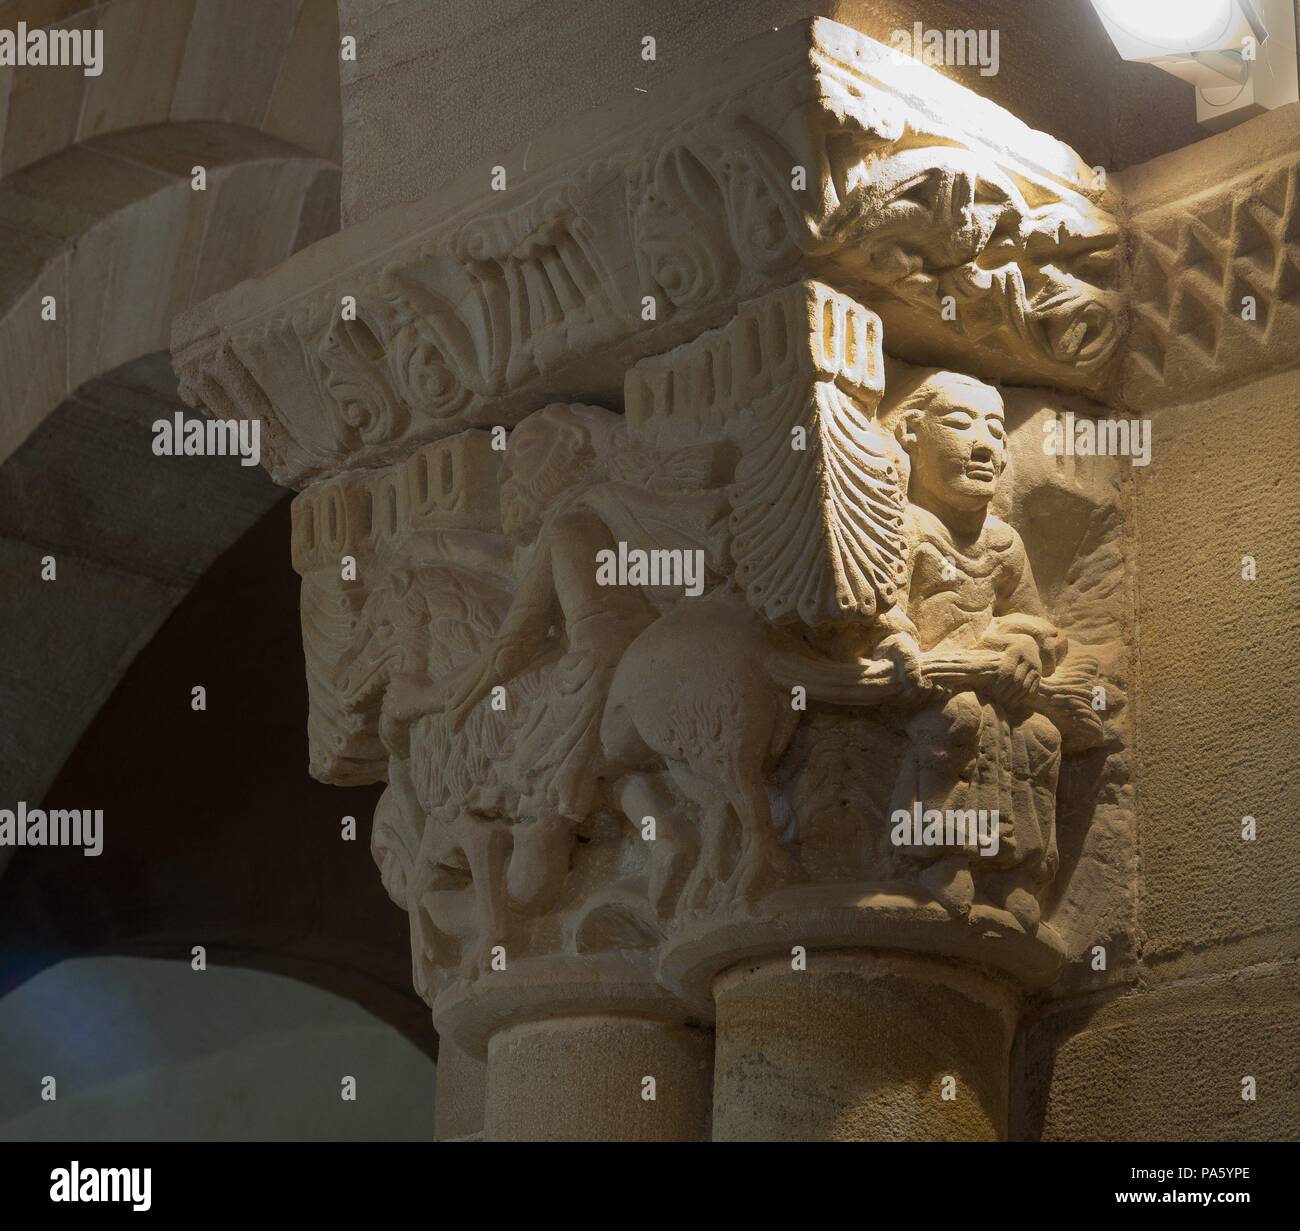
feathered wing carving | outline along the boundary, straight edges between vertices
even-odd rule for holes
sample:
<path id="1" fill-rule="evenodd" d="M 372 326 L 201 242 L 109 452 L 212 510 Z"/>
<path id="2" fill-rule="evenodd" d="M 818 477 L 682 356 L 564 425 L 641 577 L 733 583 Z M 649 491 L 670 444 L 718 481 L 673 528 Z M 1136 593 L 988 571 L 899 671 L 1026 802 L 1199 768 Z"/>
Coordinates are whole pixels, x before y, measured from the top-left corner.
<path id="1" fill-rule="evenodd" d="M 352 662 L 365 645 L 357 636 L 363 625 L 364 590 L 342 586 L 336 573 L 317 571 L 303 576 L 300 604 L 301 621 L 309 701 L 308 730 L 311 772 L 319 780 L 341 785 L 356 785 L 381 781 L 388 758 L 376 730 L 380 695 L 347 696 L 336 686 L 341 662 Z"/>
<path id="2" fill-rule="evenodd" d="M 907 568 L 903 496 L 897 463 L 873 419 L 855 400 L 832 382 L 817 382 L 810 392 L 794 384 L 781 391 L 772 413 L 752 412 L 752 427 L 742 435 L 750 443 L 740 459 L 730 491 L 733 535 L 731 547 L 736 579 L 751 605 L 777 624 L 798 619 L 809 625 L 870 618 L 893 605 Z M 796 448 L 795 429 L 803 428 L 803 448 Z"/>
<path id="3" fill-rule="evenodd" d="M 627 381 L 628 430 L 633 441 L 653 444 L 663 456 L 690 444 L 721 442 L 736 460 L 724 485 L 731 508 L 729 555 L 734 577 L 749 604 L 773 623 L 820 624 L 869 620 L 893 605 L 906 574 L 903 479 L 892 444 L 879 429 L 873 413 L 884 388 L 880 320 L 871 310 L 817 282 L 801 282 L 743 305 L 734 323 L 634 367 Z"/>

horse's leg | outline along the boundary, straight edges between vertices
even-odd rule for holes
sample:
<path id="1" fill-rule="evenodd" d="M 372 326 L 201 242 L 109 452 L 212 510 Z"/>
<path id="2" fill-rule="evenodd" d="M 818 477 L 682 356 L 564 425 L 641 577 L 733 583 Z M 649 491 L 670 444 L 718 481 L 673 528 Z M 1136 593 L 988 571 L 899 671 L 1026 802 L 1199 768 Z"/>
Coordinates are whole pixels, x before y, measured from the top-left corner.
<path id="1" fill-rule="evenodd" d="M 562 883 L 567 872 L 575 825 L 570 818 L 556 814 L 515 825 L 513 835 L 514 843 L 507 874 L 507 890 L 510 898 L 521 910 L 537 910 L 549 903 Z"/>
<path id="2" fill-rule="evenodd" d="M 494 948 L 505 945 L 508 935 L 508 909 L 505 892 L 505 869 L 511 842 L 510 836 L 502 824 L 466 818 L 459 822 L 460 841 L 468 862 L 474 886 L 480 929 L 479 939 L 474 948 L 471 969 L 483 974 L 490 968 Z"/>
<path id="3" fill-rule="evenodd" d="M 642 835 L 646 817 L 654 818 L 654 831 L 648 861 L 647 896 L 652 909 L 661 920 L 671 913 L 694 846 L 685 821 L 678 814 L 678 805 L 662 782 L 649 773 L 634 773 L 626 776 L 620 785 L 619 806 L 637 833 Z"/>
<path id="4" fill-rule="evenodd" d="M 670 764 L 669 772 L 680 792 L 695 805 L 699 821 L 701 840 L 694 866 L 679 898 L 682 909 L 701 910 L 706 908 L 715 889 L 723 879 L 723 864 L 729 826 L 729 814 L 726 797 L 710 779 L 680 764 Z"/>

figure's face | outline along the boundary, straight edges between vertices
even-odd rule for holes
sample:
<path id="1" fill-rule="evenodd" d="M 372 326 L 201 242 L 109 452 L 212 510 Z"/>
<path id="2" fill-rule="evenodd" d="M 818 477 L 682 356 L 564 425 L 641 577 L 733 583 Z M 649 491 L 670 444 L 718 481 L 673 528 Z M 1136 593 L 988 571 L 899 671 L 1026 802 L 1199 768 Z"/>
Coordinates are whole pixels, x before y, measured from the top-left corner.
<path id="1" fill-rule="evenodd" d="M 555 448 L 554 434 L 532 424 L 524 424 L 512 433 L 500 473 L 500 503 L 502 526 L 507 537 L 527 536 L 537 529 L 541 512 L 533 495 L 539 475 L 543 473 Z"/>
<path id="2" fill-rule="evenodd" d="M 418 589 L 413 587 L 410 575 L 400 572 L 386 585 L 371 591 L 365 602 L 362 613 L 362 625 L 366 638 L 363 647 L 351 657 L 341 678 L 343 694 L 355 705 L 370 699 L 396 676 L 410 671 L 428 655 L 428 609 Z"/>
<path id="3" fill-rule="evenodd" d="M 988 505 L 994 494 L 998 479 L 1006 465 L 1006 433 L 1004 408 L 997 390 L 980 382 L 952 375 L 934 383 L 931 399 L 923 412 L 909 413 L 905 421 L 904 444 L 911 458 L 911 483 L 915 493 L 925 493 L 940 504 L 966 511 L 975 511 Z"/>

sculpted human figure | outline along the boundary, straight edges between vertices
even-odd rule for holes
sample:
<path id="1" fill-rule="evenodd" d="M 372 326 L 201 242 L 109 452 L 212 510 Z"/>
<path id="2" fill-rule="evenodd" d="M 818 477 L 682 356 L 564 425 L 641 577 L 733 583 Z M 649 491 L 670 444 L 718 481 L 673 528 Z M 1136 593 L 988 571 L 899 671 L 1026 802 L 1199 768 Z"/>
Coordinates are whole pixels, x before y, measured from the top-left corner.
<path id="1" fill-rule="evenodd" d="M 1006 421 L 1001 397 L 995 388 L 956 372 L 923 371 L 889 388 L 880 418 L 892 430 L 909 463 L 907 520 L 909 547 L 906 604 L 885 619 L 894 629 L 876 651 L 901 663 L 912 680 L 911 699 L 918 707 L 907 723 L 910 745 L 895 792 L 894 807 L 997 811 L 999 843 L 994 857 L 975 855 L 972 848 L 917 847 L 910 853 L 933 862 L 922 878 L 951 909 L 966 910 L 975 894 L 971 866 L 986 865 L 993 874 L 983 879 L 1028 930 L 1038 925 L 1039 907 L 1035 891 L 1050 880 L 1056 868 L 1055 801 L 1062 738 L 1055 723 L 1032 707 L 1041 679 L 1052 674 L 1066 653 L 1066 642 L 1046 616 L 1020 534 L 989 510 L 1007 461 Z M 926 664 L 961 651 L 995 651 L 995 666 L 970 687 L 946 687 L 926 677 Z"/>
<path id="2" fill-rule="evenodd" d="M 587 406 L 555 404 L 532 415 L 513 431 L 499 478 L 503 530 L 516 555 L 519 581 L 497 630 L 462 668 L 440 679 L 405 676 L 391 686 L 384 706 L 389 723 L 432 722 L 437 743 L 471 740 L 481 744 L 482 773 L 500 788 L 500 813 L 510 821 L 511 848 L 506 875 L 509 901 L 524 910 L 544 907 L 564 879 L 576 826 L 596 810 L 602 788 L 618 781 L 618 792 L 646 797 L 622 802 L 628 813 L 661 812 L 649 778 L 626 774 L 601 751 L 600 726 L 611 678 L 627 647 L 658 614 L 639 587 L 598 584 L 598 553 L 618 546 L 610 521 L 631 523 L 636 515 L 620 508 L 604 463 L 619 419 L 610 412 Z M 672 833 L 665 832 L 654 853 L 666 860 L 678 850 Z M 504 928 L 504 904 L 491 910 L 495 931 Z M 412 758 L 427 759 L 417 734 L 412 740 Z M 491 793 L 480 786 L 474 794 L 482 801 Z M 483 886 L 481 893 L 501 895 L 494 886 Z"/>
<path id="3" fill-rule="evenodd" d="M 506 687 L 525 670 L 547 660 L 551 679 L 544 708 L 514 733 L 514 759 L 528 786 L 524 799 L 547 826 L 584 819 L 595 803 L 599 750 L 598 729 L 610 675 L 628 644 L 657 614 L 636 587 L 598 585 L 595 563 L 600 551 L 617 547 L 615 537 L 604 520 L 581 500 L 602 474 L 595 438 L 609 435 L 618 422 L 614 415 L 598 408 L 555 404 L 530 417 L 513 432 L 501 473 L 502 528 L 524 566 L 506 617 L 488 647 L 450 685 L 444 701 L 454 729 L 460 729 L 472 709 L 495 687 Z"/>

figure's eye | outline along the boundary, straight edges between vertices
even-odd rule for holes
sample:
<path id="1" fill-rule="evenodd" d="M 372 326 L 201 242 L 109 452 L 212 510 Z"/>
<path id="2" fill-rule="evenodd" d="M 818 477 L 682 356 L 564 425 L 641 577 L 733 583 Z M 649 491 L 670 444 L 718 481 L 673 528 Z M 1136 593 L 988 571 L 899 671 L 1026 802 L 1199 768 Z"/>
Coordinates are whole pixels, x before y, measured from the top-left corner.
<path id="1" fill-rule="evenodd" d="M 953 413 L 944 416 L 940 421 L 944 426 L 960 429 L 966 429 L 972 426 L 973 420 L 971 416 L 963 413 Z"/>
<path id="2" fill-rule="evenodd" d="M 1002 420 L 996 419 L 988 419 L 988 425 L 991 435 L 1000 440 L 1005 437 L 1005 426 Z"/>

